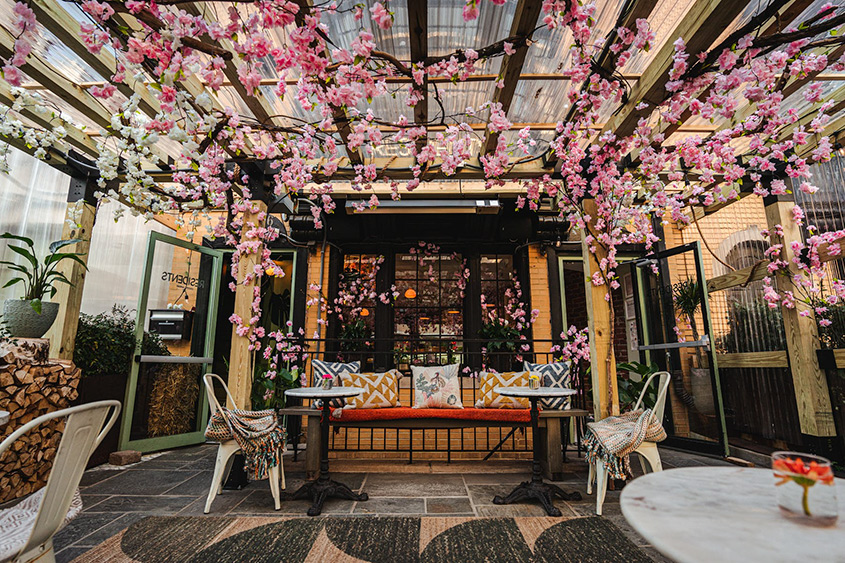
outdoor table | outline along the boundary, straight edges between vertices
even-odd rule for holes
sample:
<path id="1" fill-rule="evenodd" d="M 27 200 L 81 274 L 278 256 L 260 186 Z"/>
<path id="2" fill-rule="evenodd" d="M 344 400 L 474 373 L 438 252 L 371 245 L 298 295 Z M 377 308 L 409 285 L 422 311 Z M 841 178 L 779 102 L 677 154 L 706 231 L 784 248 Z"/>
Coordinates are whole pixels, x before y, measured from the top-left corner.
<path id="1" fill-rule="evenodd" d="M 540 447 L 541 441 L 537 439 L 539 414 L 538 405 L 538 400 L 546 398 L 555 398 L 573 395 L 577 392 L 572 389 L 562 388 L 542 387 L 535 389 L 524 387 L 516 386 L 512 387 L 494 387 L 494 392 L 507 397 L 527 398 L 530 402 L 530 408 L 533 455 L 531 480 L 523 482 L 504 498 L 497 495 L 493 498 L 493 503 L 498 505 L 519 502 L 530 499 L 535 499 L 539 501 L 549 516 L 561 516 L 561 511 L 553 505 L 552 497 L 557 496 L 564 500 L 580 500 L 581 496 L 579 492 L 568 493 L 557 486 L 543 481 L 541 470 L 541 456 Z"/>
<path id="2" fill-rule="evenodd" d="M 8 423 L 10 419 L 10 413 L 5 411 L 0 410 L 0 426 L 2 426 Z"/>
<path id="3" fill-rule="evenodd" d="M 679 562 L 746 561 L 840 561 L 845 561 L 845 480 L 836 479 L 839 516 L 836 526 L 816 527 L 788 518 L 781 513 L 776 502 L 775 480 L 771 469 L 727 467 L 697 467 L 674 469 L 647 474 L 626 485 L 621 493 L 621 509 L 628 523 L 665 556 Z"/>
<path id="4" fill-rule="evenodd" d="M 331 399 L 353 397 L 361 394 L 365 390 L 355 387 L 338 387 L 327 389 L 320 387 L 306 387 L 284 391 L 287 396 L 309 399 L 322 399 L 320 470 L 318 478 L 305 484 L 293 493 L 285 494 L 285 500 L 297 500 L 311 497 L 313 504 L 306 513 L 310 516 L 316 516 L 320 514 L 325 500 L 332 497 L 358 501 L 367 501 L 369 496 L 365 493 L 356 494 L 346 485 L 330 479 L 328 455 L 330 408 L 329 404 Z"/>

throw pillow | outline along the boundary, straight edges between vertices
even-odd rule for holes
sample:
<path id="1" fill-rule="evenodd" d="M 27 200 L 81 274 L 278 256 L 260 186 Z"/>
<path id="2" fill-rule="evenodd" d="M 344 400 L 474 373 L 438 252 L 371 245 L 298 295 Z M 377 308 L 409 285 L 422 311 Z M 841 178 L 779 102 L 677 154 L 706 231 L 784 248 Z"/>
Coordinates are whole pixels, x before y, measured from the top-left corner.
<path id="1" fill-rule="evenodd" d="M 356 361 L 347 363 L 331 362 L 313 359 L 311 363 L 312 367 L 312 386 L 320 386 L 324 375 L 331 375 L 334 380 L 334 385 L 340 386 L 339 375 L 345 371 L 354 372 L 360 371 L 360 361 Z M 332 408 L 341 408 L 346 404 L 345 399 L 342 398 L 330 399 L 329 406 Z M 322 408 L 322 400 L 316 400 L 311 404 L 315 408 Z"/>
<path id="2" fill-rule="evenodd" d="M 396 407 L 401 406 L 399 400 L 399 379 L 403 375 L 395 369 L 382 373 L 357 373 L 345 372 L 340 375 L 341 385 L 348 387 L 359 387 L 365 391 L 360 395 L 346 399 L 346 405 L 342 408 L 349 409 L 353 408 L 366 409 Z"/>
<path id="3" fill-rule="evenodd" d="M 541 385 L 546 387 L 557 388 L 569 388 L 571 384 L 571 375 L 570 364 L 566 362 L 560 362 L 545 364 L 536 364 L 524 361 L 524 369 L 541 376 Z M 540 403 L 542 407 L 547 409 L 566 410 L 571 408 L 571 397 L 553 398 L 541 399 Z"/>
<path id="4" fill-rule="evenodd" d="M 523 371 L 521 372 L 507 372 L 503 373 L 487 372 L 481 373 L 478 385 L 479 398 L 476 402 L 476 408 L 509 408 L 526 409 L 531 407 L 528 398 L 505 397 L 494 392 L 494 387 L 505 386 L 518 386 L 528 387 L 529 371 Z"/>
<path id="5" fill-rule="evenodd" d="M 414 408 L 433 408 L 462 409 L 461 390 L 459 375 L 459 363 L 442 366 L 411 366 L 412 375 L 414 384 L 414 393 L 415 401 Z"/>

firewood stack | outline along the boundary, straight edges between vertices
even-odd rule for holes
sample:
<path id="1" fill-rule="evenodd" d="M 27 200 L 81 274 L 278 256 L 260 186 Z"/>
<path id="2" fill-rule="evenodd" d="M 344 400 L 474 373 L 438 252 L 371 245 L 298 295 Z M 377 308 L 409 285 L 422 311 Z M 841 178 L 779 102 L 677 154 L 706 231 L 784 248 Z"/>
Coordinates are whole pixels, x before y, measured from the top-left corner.
<path id="1" fill-rule="evenodd" d="M 0 427 L 0 441 L 20 427 L 40 415 L 68 407 L 77 396 L 77 388 L 81 372 L 71 361 L 49 360 L 49 339 L 15 339 L 11 341 L 0 341 L 0 409 L 10 413 L 10 423 Z M 0 459 L 0 503 L 30 494 L 46 484 L 61 436 L 63 422 L 56 421 L 39 427 L 20 438 Z"/>

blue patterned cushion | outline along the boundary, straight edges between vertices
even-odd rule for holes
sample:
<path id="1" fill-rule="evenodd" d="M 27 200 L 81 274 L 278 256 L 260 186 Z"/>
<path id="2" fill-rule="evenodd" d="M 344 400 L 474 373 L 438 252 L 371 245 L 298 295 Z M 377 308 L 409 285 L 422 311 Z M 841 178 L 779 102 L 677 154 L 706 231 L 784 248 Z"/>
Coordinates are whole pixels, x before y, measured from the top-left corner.
<path id="1" fill-rule="evenodd" d="M 565 362 L 560 362 L 548 364 L 535 364 L 524 361 L 524 369 L 530 372 L 540 374 L 542 378 L 542 386 L 556 388 L 569 388 L 571 384 L 571 376 L 570 365 Z M 566 410 L 571 408 L 571 401 L 570 397 L 561 397 L 559 398 L 542 399 L 540 402 L 542 407 L 546 409 Z"/>
<path id="2" fill-rule="evenodd" d="M 341 385 L 339 375 L 344 372 L 357 373 L 360 371 L 360 361 L 356 361 L 347 363 L 329 362 L 313 359 L 311 363 L 312 365 L 312 385 L 317 386 L 321 384 L 324 375 L 333 375 L 335 387 Z M 334 408 L 342 408 L 346 404 L 345 399 L 342 398 L 330 399 L 329 407 Z M 322 400 L 316 400 L 311 404 L 315 408 L 322 408 Z"/>

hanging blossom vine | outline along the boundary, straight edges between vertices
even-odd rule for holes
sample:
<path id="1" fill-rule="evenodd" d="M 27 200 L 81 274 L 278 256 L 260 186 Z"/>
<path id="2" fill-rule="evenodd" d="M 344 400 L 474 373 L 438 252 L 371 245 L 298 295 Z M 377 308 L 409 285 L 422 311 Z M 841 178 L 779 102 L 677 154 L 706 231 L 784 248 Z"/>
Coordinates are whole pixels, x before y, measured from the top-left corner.
<path id="1" fill-rule="evenodd" d="M 395 19 L 386 2 L 343 9 L 337 2 L 313 7 L 304 1 L 268 0 L 203 3 L 202 14 L 184 9 L 182 0 L 76 1 L 88 19 L 81 24 L 81 38 L 92 53 L 113 52 L 115 72 L 87 92 L 109 106 L 110 123 L 96 136 L 100 187 L 106 197 L 119 198 L 150 215 L 172 211 L 184 212 L 191 232 L 205 222 L 212 223 L 208 233 L 235 246 L 233 274 L 248 254 L 261 262 L 240 278 L 246 284 L 261 278 L 271 259 L 262 245 L 280 236 L 249 203 L 256 173 L 250 162 L 269 163 L 272 194 L 310 197 L 316 228 L 335 207 L 332 195 L 336 183 L 347 182 L 362 195 L 358 207 L 378 207 L 375 182 L 387 183 L 395 200 L 435 174 L 449 178 L 465 167 L 482 171 L 488 187 L 498 186 L 532 156 L 536 141 L 527 127 L 510 142 L 504 133 L 513 127 L 500 103 L 489 101 L 455 115 L 447 114 L 436 78 L 465 81 L 486 61 L 532 47 L 531 33 L 407 64 L 379 48 L 373 29 L 390 30 Z M 688 206 L 723 202 L 740 196 L 739 183 L 750 180 L 757 195 L 785 193 L 788 186 L 812 193 L 810 165 L 830 160 L 832 144 L 825 134 L 837 105 L 824 99 L 823 85 L 811 82 L 798 92 L 811 110 L 802 114 L 784 91 L 819 72 L 845 70 L 845 60 L 829 56 L 843 41 L 844 10 L 830 4 L 794 27 L 759 35 L 785 2 L 774 0 L 709 52 L 688 52 L 683 38 L 674 38 L 674 56 L 662 100 L 628 101 L 629 89 L 620 72 L 656 39 L 646 20 L 638 20 L 632 29 L 616 28 L 605 38 L 594 37 L 595 4 L 569 0 L 543 0 L 541 25 L 553 31 L 551 41 L 572 40 L 565 74 L 571 81 L 568 112 L 557 124 L 549 149 L 560 174 L 520 179 L 519 205 L 535 209 L 548 198 L 557 204 L 560 214 L 586 233 L 587 248 L 597 257 L 593 285 L 607 287 L 607 301 L 619 285 L 617 251 L 622 244 L 654 244 L 653 219 L 689 223 Z M 61 148 L 76 122 L 36 94 L 21 89 L 39 24 L 26 2 L 15 3 L 13 55 L 0 64 L 15 101 L 2 116 L 0 135 L 24 142 L 40 159 Z M 826 273 L 817 253 L 837 249 L 842 233 L 818 233 L 805 243 L 773 240 L 766 296 L 772 306 L 790 306 L 802 295 L 815 305 Z M 303 114 L 256 117 L 241 113 L 218 96 L 233 68 L 246 95 L 258 103 L 266 96 L 298 104 Z M 437 109 L 426 122 L 376 115 L 374 100 L 397 98 L 412 111 L 421 100 L 432 99 Z M 639 118 L 631 133 L 593 132 L 605 110 L 635 103 Z M 410 179 L 391 179 L 391 168 L 374 162 L 378 147 L 401 146 L 409 152 Z M 709 135 L 690 135 L 668 146 L 666 131 L 692 117 L 719 123 L 719 130 Z M 261 310 L 257 294 L 250 319 L 232 318 L 238 332 L 258 348 Z M 327 35 L 332 18 L 352 18 L 360 27 L 346 48 Z M 462 12 L 468 21 L 505 0 L 469 0 Z M 827 279 L 825 301 L 830 305 L 845 299 L 845 283 Z M 498 136 L 493 151 L 479 156 L 474 148 L 485 132 Z M 686 172 L 696 174 L 697 183 L 685 189 Z M 27 115 L 40 116 L 41 127 L 31 125 Z M 803 221 L 803 213 L 796 205 L 792 220 Z M 474 131 L 471 122 L 485 123 L 486 131 Z M 139 21 L 136 27 L 124 25 L 130 15 Z M 225 210 L 215 221 L 210 211 Z M 126 86 L 137 92 L 125 98 Z"/>

